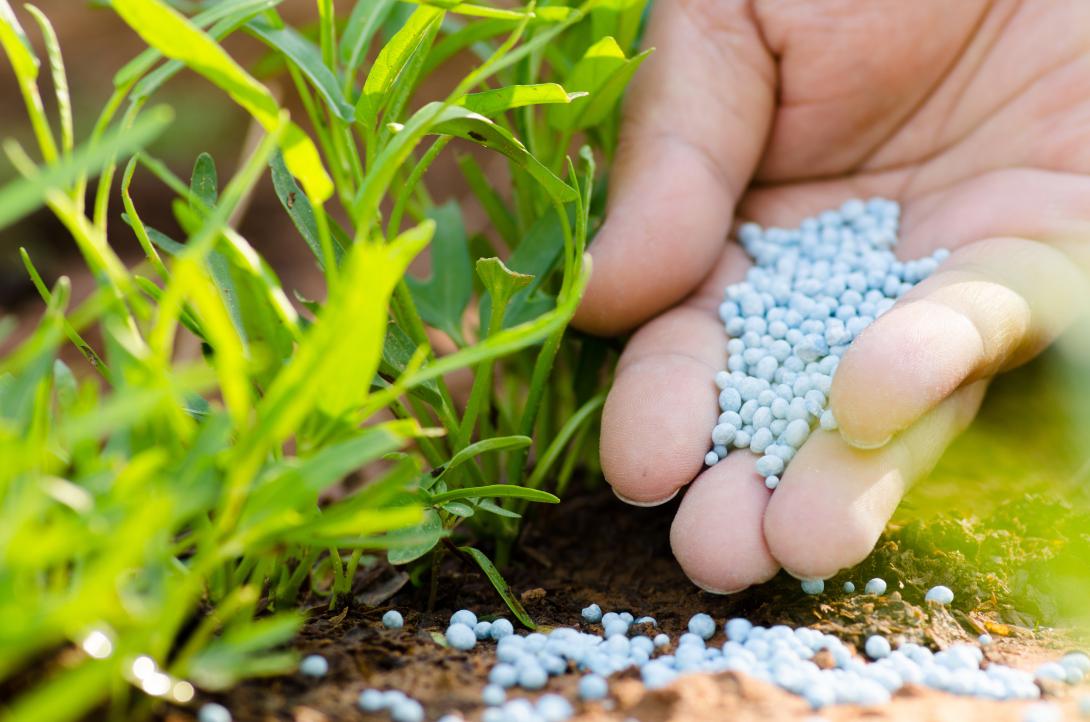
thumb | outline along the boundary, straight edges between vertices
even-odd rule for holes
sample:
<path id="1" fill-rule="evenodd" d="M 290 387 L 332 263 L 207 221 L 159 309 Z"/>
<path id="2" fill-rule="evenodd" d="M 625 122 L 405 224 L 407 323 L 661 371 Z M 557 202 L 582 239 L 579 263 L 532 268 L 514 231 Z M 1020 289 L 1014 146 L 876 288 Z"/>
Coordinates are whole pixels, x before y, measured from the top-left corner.
<path id="1" fill-rule="evenodd" d="M 666 0 L 655 4 L 646 41 L 657 49 L 638 71 L 626 103 L 617 158 L 611 177 L 611 191 L 606 220 L 590 250 L 594 269 L 584 300 L 574 322 L 578 328 L 597 334 L 615 334 L 629 329 L 681 300 L 695 288 L 717 260 L 732 221 L 734 205 L 756 167 L 771 120 L 774 101 L 775 63 L 763 43 L 747 3 L 722 0 Z"/>

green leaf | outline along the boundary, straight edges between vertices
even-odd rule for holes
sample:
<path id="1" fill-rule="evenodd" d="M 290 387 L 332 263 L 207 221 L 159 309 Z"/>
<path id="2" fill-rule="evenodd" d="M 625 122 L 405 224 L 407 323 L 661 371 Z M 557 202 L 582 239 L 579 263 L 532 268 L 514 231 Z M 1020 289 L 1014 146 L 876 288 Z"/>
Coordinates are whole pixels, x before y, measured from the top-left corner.
<path id="1" fill-rule="evenodd" d="M 649 54 L 650 49 L 628 60 L 614 38 L 606 37 L 593 44 L 575 65 L 564 82 L 564 87 L 572 91 L 585 91 L 589 96 L 565 106 L 555 106 L 549 109 L 548 121 L 554 128 L 570 131 L 586 128 L 600 123 L 612 110 L 623 93 L 624 89 L 634 72 Z"/>
<path id="2" fill-rule="evenodd" d="M 340 282 L 332 289 L 320 315 L 297 348 L 290 364 L 285 365 L 269 388 L 258 408 L 260 430 L 251 436 L 262 443 L 247 450 L 249 464 L 264 457 L 264 446 L 279 443 L 296 429 L 305 416 L 317 409 L 334 419 L 362 404 L 379 364 L 386 333 L 389 298 L 413 257 L 426 245 L 434 231 L 435 222 L 427 221 L 402 234 L 390 244 L 358 243 L 352 246 L 344 260 Z"/>
<path id="3" fill-rule="evenodd" d="M 98 173 L 102 167 L 113 162 L 114 158 L 127 155 L 145 146 L 161 134 L 173 119 L 173 111 L 165 106 L 158 106 L 144 113 L 127 129 L 114 128 L 97 142 L 83 145 L 72 155 L 42 169 L 33 177 L 16 180 L 0 188 L 0 228 L 9 225 L 41 205 L 50 191 L 64 191 L 85 174 Z M 14 148 L 14 141 L 9 140 L 4 143 L 5 149 Z"/>
<path id="4" fill-rule="evenodd" d="M 520 519 L 522 515 L 516 512 L 503 508 L 488 499 L 480 499 L 475 502 L 478 509 L 506 518 Z"/>
<path id="5" fill-rule="evenodd" d="M 531 488 L 539 488 L 542 484 L 546 474 L 551 467 L 559 458 L 565 447 L 578 430 L 599 410 L 604 403 L 605 397 L 604 393 L 600 393 L 587 401 L 569 418 L 549 444 L 546 450 L 536 462 L 534 469 L 527 482 L 527 486 Z"/>
<path id="6" fill-rule="evenodd" d="M 563 232 L 559 216 L 555 213 L 546 213 L 526 233 L 518 246 L 507 260 L 506 265 L 515 271 L 532 277 L 531 282 L 510 300 L 504 318 L 504 327 L 511 327 L 538 317 L 555 304 L 555 299 L 541 294 L 539 290 L 557 264 L 564 246 Z M 480 305 L 481 325 L 487 327 L 491 318 L 492 301 L 490 296 L 485 296 Z"/>
<path id="7" fill-rule="evenodd" d="M 508 131 L 484 116 L 466 109 L 462 114 L 450 114 L 432 126 L 429 132 L 437 134 L 447 134 L 460 137 L 501 153 L 526 170 L 546 191 L 558 203 L 567 203 L 575 200 L 577 194 L 573 188 L 555 175 L 535 157 Z"/>
<path id="8" fill-rule="evenodd" d="M 544 104 L 567 104 L 578 98 L 583 97 L 587 93 L 567 93 L 562 86 L 554 83 L 542 83 L 544 84 L 507 86 L 500 88 L 466 95 L 457 103 L 474 112 L 487 116 L 492 116 L 514 108 Z"/>
<path id="9" fill-rule="evenodd" d="M 324 271 L 324 260 L 314 208 L 307 197 L 298 186 L 285 164 L 283 155 L 276 151 L 270 160 L 271 177 L 276 194 L 295 226 L 314 255 L 320 268 Z M 334 255 L 339 266 L 345 254 L 345 250 L 351 241 L 337 223 L 330 220 L 329 224 L 333 245 Z"/>
<path id="10" fill-rule="evenodd" d="M 535 277 L 514 272 L 497 258 L 481 258 L 476 263 L 477 274 L 492 300 L 493 308 L 506 309 L 508 302 L 515 293 L 531 284 Z"/>
<path id="11" fill-rule="evenodd" d="M 452 502 L 441 505 L 441 508 L 445 511 L 456 516 L 463 518 L 469 518 L 474 516 L 475 512 L 472 506 L 459 502 Z"/>
<path id="12" fill-rule="evenodd" d="M 421 517 L 420 507 L 415 505 L 386 524 L 382 522 L 383 506 L 403 495 L 412 480 L 419 476 L 420 463 L 411 457 L 405 457 L 388 473 L 341 501 L 329 506 L 318 515 L 319 494 L 351 473 L 405 446 L 417 433 L 419 427 L 413 421 L 393 421 L 363 429 L 350 439 L 327 446 L 308 458 L 285 460 L 266 474 L 255 491 L 247 498 L 235 540 L 236 544 L 252 544 L 259 539 L 292 539 L 301 543 L 315 544 L 318 537 L 360 535 L 378 532 L 418 522 Z M 344 518 L 350 518 L 359 526 L 345 530 Z M 359 515 L 360 510 L 374 512 L 366 517 Z M 398 508 L 410 508 L 401 503 Z"/>
<path id="13" fill-rule="evenodd" d="M 17 76 L 32 81 L 37 78 L 40 62 L 35 53 L 8 0 L 0 0 L 0 43 L 9 59 Z"/>
<path id="14" fill-rule="evenodd" d="M 622 49 L 632 49 L 635 45 L 642 18 L 649 0 L 596 0 L 590 11 L 592 37 L 599 38 L 607 36 L 614 36 Z"/>
<path id="15" fill-rule="evenodd" d="M 357 120 L 365 129 L 372 129 L 395 84 L 412 57 L 418 52 L 423 52 L 429 47 L 437 32 L 444 14 L 443 10 L 428 6 L 420 6 L 409 18 L 405 24 L 380 51 L 365 80 L 362 93 L 355 109 Z"/>
<path id="16" fill-rule="evenodd" d="M 299 613 L 291 612 L 262 618 L 230 626 L 222 636 L 212 641 L 195 655 L 189 665 L 190 677 L 203 688 L 213 690 L 227 689 L 241 679 L 253 676 L 267 676 L 286 673 L 298 663 L 295 653 L 273 653 L 272 649 L 288 642 L 298 632 L 303 620 Z"/>
<path id="17" fill-rule="evenodd" d="M 341 38 L 340 53 L 342 63 L 345 67 L 346 74 L 350 79 L 366 56 L 374 34 L 389 14 L 391 9 L 396 5 L 397 0 L 357 0 L 352 12 L 348 20 Z"/>
<path id="18" fill-rule="evenodd" d="M 335 505 L 311 522 L 296 528 L 285 531 L 277 536 L 285 541 L 311 546 L 340 546 L 341 542 L 381 532 L 393 532 L 404 529 L 414 529 L 424 515 L 423 510 L 417 506 L 374 508 L 359 508 L 345 509 L 340 505 Z"/>
<path id="19" fill-rule="evenodd" d="M 422 557 L 433 549 L 445 535 L 439 514 L 433 510 L 426 510 L 424 520 L 420 525 L 405 529 L 393 531 L 387 536 L 392 540 L 396 541 L 399 537 L 419 537 L 415 544 L 401 548 L 391 548 L 387 554 L 389 563 L 395 565 L 406 564 Z"/>
<path id="20" fill-rule="evenodd" d="M 283 54 L 308 78 L 334 114 L 344 122 L 349 123 L 355 119 L 355 109 L 344 96 L 333 73 L 323 62 L 321 51 L 307 39 L 290 27 L 276 28 L 261 20 L 253 20 L 246 25 L 249 31 L 272 48 Z"/>
<path id="21" fill-rule="evenodd" d="M 56 33 L 48 18 L 34 5 L 26 4 L 26 9 L 35 19 L 39 26 L 46 46 L 57 105 L 58 113 L 60 119 L 62 148 L 66 151 L 71 151 L 74 145 L 74 136 L 72 110 L 68 81 L 61 51 Z"/>
<path id="22" fill-rule="evenodd" d="M 436 233 L 431 244 L 432 273 L 428 279 L 422 281 L 407 275 L 405 280 L 410 290 L 418 311 L 425 322 L 443 331 L 460 343 L 464 343 L 462 331 L 463 314 L 472 296 L 473 284 L 473 268 L 470 261 L 464 225 L 459 205 L 453 200 L 441 206 L 430 208 L 426 216 L 436 223 Z"/>
<path id="23" fill-rule="evenodd" d="M 299 335 L 297 313 L 284 292 L 274 271 L 243 237 L 232 229 L 225 229 L 215 248 L 206 258 L 210 274 L 240 338 L 245 343 L 259 383 L 264 386 L 293 352 L 295 338 Z M 202 155 L 196 163 L 191 184 L 191 203 L 209 204 L 208 209 L 216 203 L 216 187 L 215 168 L 210 156 Z M 194 212 L 185 206 L 175 205 L 181 226 L 193 234 L 200 226 L 206 213 L 203 209 Z"/>
<path id="24" fill-rule="evenodd" d="M 215 206 L 218 196 L 218 179 L 214 160 L 209 153 L 201 153 L 196 160 L 191 178 L 190 189 L 193 196 L 190 200 L 190 207 L 197 211 L 202 212 Z M 198 200 L 204 204 L 204 208 L 199 208 L 195 202 Z"/>
<path id="25" fill-rule="evenodd" d="M 411 3 L 439 7 L 452 13 L 485 18 L 511 20 L 522 20 L 531 12 L 526 9 L 508 9 L 498 8 L 486 5 L 455 0 L 402 0 Z"/>
<path id="26" fill-rule="evenodd" d="M 456 489 L 434 495 L 430 498 L 429 503 L 437 505 L 456 500 L 485 498 L 514 498 L 523 499 L 534 502 L 555 504 L 561 501 L 554 495 L 540 490 L 505 484 L 497 484 L 484 486 Z"/>
<path id="27" fill-rule="evenodd" d="M 503 436 L 484 439 L 469 445 L 459 451 L 443 466 L 438 478 L 442 478 L 450 471 L 458 467 L 467 461 L 481 454 L 529 446 L 533 441 L 527 436 Z"/>
<path id="28" fill-rule="evenodd" d="M 59 358 L 54 361 L 54 385 L 55 391 L 62 406 L 66 407 L 74 404 L 77 397 L 78 387 L 78 383 L 74 375 L 69 367 Z"/>
<path id="29" fill-rule="evenodd" d="M 477 563 L 514 615 L 523 625 L 532 630 L 536 629 L 536 625 L 520 602 L 514 595 L 509 586 L 491 560 L 482 552 L 471 546 L 459 547 L 459 551 L 468 554 Z"/>
<path id="30" fill-rule="evenodd" d="M 209 35 L 219 41 L 228 33 L 240 27 L 256 15 L 277 6 L 283 0 L 221 0 L 221 1 L 193 16 L 190 20 L 196 27 L 209 28 Z M 114 75 L 113 84 L 116 88 L 121 88 L 135 81 L 149 71 L 163 55 L 155 48 L 148 48 L 126 64 Z M 154 81 L 154 88 L 144 84 L 151 79 L 146 79 L 135 87 L 133 93 L 134 97 L 146 97 L 184 66 L 177 61 L 170 61 L 154 73 L 163 76 Z"/>
<path id="31" fill-rule="evenodd" d="M 179 13 L 159 0 L 113 0 L 112 7 L 145 41 L 168 57 L 180 61 L 222 89 L 268 131 L 276 129 L 280 123 L 281 110 L 271 92 L 251 76 L 212 39 Z M 324 168 L 316 147 L 303 130 L 294 124 L 290 124 L 281 142 L 286 165 L 301 182 L 309 197 L 318 202 L 323 202 L 333 194 L 333 183 Z"/>
<path id="32" fill-rule="evenodd" d="M 394 378 L 402 375 L 416 352 L 418 347 L 409 335 L 394 322 L 390 321 L 382 353 L 382 360 L 379 368 L 380 372 Z M 431 380 L 413 388 L 410 392 L 417 396 L 434 408 L 442 407 L 443 399 L 437 382 Z"/>

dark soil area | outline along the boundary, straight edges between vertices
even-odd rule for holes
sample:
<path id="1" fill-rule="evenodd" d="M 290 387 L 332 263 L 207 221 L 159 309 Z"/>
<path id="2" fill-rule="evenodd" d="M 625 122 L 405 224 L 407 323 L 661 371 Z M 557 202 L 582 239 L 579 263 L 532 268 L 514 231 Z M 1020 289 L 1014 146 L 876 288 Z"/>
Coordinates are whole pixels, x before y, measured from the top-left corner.
<path id="1" fill-rule="evenodd" d="M 1063 528 L 1090 529 L 1088 521 L 1061 509 L 1072 522 L 1052 526 L 1047 540 L 1024 527 L 1018 531 L 949 518 L 892 530 L 864 565 L 827 583 L 827 592 L 819 597 L 804 596 L 797 581 L 784 575 L 759 588 L 726 598 L 698 591 L 682 574 L 669 551 L 668 530 L 675 504 L 653 509 L 626 507 L 606 491 L 597 491 L 537 513 L 527 524 L 520 554 L 507 572 L 508 581 L 540 627 L 579 626 L 581 607 L 596 601 L 606 610 L 627 610 L 656 617 L 660 629 L 677 638 L 694 612 L 707 611 L 719 621 L 739 614 L 762 624 L 808 625 L 857 644 L 872 632 L 940 647 L 990 631 L 997 642 L 986 650 L 988 659 L 1030 668 L 1075 646 L 1069 635 L 1041 626 L 1050 620 L 1035 600 L 1047 596 L 1028 583 L 1027 567 L 1047 561 L 1086 540 L 1064 535 Z M 400 689 L 423 703 L 431 720 L 454 710 L 479 720 L 480 692 L 493 657 L 494 644 L 482 644 L 467 654 L 442 647 L 433 635 L 442 632 L 452 611 L 466 606 L 483 617 L 510 616 L 485 577 L 471 561 L 447 556 L 436 609 L 426 612 L 427 588 L 411 586 L 405 573 L 381 565 L 360 578 L 354 605 L 334 613 L 317 607 L 297 642 L 300 653 L 320 653 L 330 660 L 330 674 L 310 682 L 298 675 L 246 682 L 218 699 L 242 722 L 388 719 L 386 715 L 364 715 L 354 705 L 360 690 L 371 687 Z M 612 682 L 613 699 L 607 704 L 576 705 L 581 719 L 643 720 L 804 719 L 810 714 L 804 702 L 775 688 L 731 674 L 685 678 L 665 690 L 646 692 L 633 671 Z M 959 699 L 919 688 L 900 692 L 892 705 L 875 711 L 844 707 L 823 711 L 826 719 L 1020 719 L 1020 706 Z M 884 597 L 840 592 L 842 582 L 850 577 L 860 589 L 871 576 L 884 576 L 890 589 Z M 956 590 L 959 599 L 947 610 L 922 603 L 926 589 L 942 582 Z M 552 679 L 547 689 L 575 698 L 576 673 Z M 379 619 L 391 607 L 405 613 L 405 629 L 384 630 Z M 174 722 L 192 719 L 186 710 L 164 710 L 161 717 Z M 1053 690 L 1073 710 L 1073 695 Z M 1011 509 L 1001 505 L 994 514 L 1012 516 Z"/>

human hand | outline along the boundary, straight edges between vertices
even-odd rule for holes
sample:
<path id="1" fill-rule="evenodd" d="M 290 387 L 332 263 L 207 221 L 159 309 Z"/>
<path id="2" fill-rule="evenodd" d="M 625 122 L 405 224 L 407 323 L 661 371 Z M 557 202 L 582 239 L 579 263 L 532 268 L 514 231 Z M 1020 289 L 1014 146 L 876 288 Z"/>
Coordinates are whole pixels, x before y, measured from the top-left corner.
<path id="1" fill-rule="evenodd" d="M 1090 306 L 1090 233 L 1090 35 L 1090 6 L 1079 2 L 897 2 L 658 0 L 645 41 L 658 49 L 642 67 L 629 94 L 606 222 L 591 249 L 595 271 L 575 324 L 591 333 L 614 334 L 639 326 L 623 353 L 602 419 L 601 457 L 605 477 L 623 500 L 646 505 L 663 503 L 692 481 L 673 523 L 671 539 L 675 556 L 694 583 L 711 592 L 734 592 L 770 578 L 782 567 L 799 578 L 825 578 L 866 558 L 908 486 L 925 474 L 977 411 L 990 377 L 1033 357 Z M 903 211 L 898 256 L 917 259 L 943 246 L 954 251 L 942 266 L 861 335 L 841 360 L 829 398 L 840 432 L 815 431 L 793 460 L 773 495 L 754 472 L 755 455 L 737 450 L 708 470 L 701 464 L 719 411 L 713 376 L 725 366 L 725 336 L 716 311 L 726 285 L 742 280 L 750 263 L 738 244 L 725 241 L 737 219 L 787 227 L 849 198 L 878 195 L 900 201 Z"/>

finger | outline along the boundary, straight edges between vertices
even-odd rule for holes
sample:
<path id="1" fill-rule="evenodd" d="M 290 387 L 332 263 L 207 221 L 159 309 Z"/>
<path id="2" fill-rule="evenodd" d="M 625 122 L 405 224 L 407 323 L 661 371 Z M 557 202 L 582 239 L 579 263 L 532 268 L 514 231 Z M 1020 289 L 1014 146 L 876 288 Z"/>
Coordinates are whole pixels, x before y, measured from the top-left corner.
<path id="1" fill-rule="evenodd" d="M 896 306 L 864 331 L 845 354 L 834 377 L 829 402 L 845 439 L 862 449 L 880 446 L 966 382 L 985 377 L 1028 360 L 1058 335 L 1090 305 L 1086 278 L 1066 254 L 1049 245 L 1017 238 L 993 238 L 966 246 L 953 253 L 939 271 L 906 294 Z"/>
<path id="2" fill-rule="evenodd" d="M 779 571 L 779 565 L 770 552 L 765 542 L 762 522 L 770 494 L 754 470 L 755 457 L 747 452 L 732 452 L 722 461 L 705 471 L 686 492 L 671 527 L 671 545 L 675 556 L 685 573 L 696 585 L 709 592 L 720 594 L 734 593 L 772 578 Z"/>
<path id="3" fill-rule="evenodd" d="M 860 450 L 849 445 L 835 432 L 817 431 L 808 439 L 791 463 L 767 506 L 762 529 L 771 554 L 789 573 L 800 578 L 826 578 L 867 558 L 908 487 L 931 470 L 949 443 L 969 424 L 979 407 L 988 382 L 979 381 L 959 389 L 886 446 L 875 450 Z"/>
<path id="4" fill-rule="evenodd" d="M 655 4 L 646 42 L 657 49 L 639 70 L 626 103 L 617 160 L 612 171 L 610 199 L 606 220 L 591 249 L 595 270 L 574 324 L 590 333 L 611 334 L 629 329 L 680 301 L 700 282 L 715 261 L 731 225 L 732 209 L 755 167 L 769 126 L 773 107 L 774 67 L 745 2 L 720 0 L 682 0 Z"/>
<path id="5" fill-rule="evenodd" d="M 603 409 L 600 451 L 603 474 L 616 493 L 626 501 L 646 505 L 665 502 L 700 472 L 710 441 L 710 432 L 718 417 L 717 390 L 714 384 L 715 373 L 725 367 L 725 337 L 721 324 L 710 311 L 687 306 L 670 311 L 649 323 L 633 336 L 619 362 L 616 377 Z"/>

